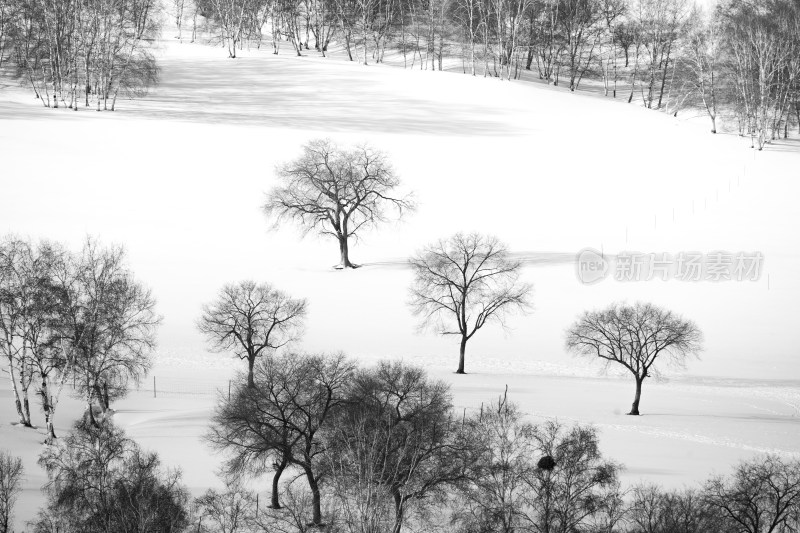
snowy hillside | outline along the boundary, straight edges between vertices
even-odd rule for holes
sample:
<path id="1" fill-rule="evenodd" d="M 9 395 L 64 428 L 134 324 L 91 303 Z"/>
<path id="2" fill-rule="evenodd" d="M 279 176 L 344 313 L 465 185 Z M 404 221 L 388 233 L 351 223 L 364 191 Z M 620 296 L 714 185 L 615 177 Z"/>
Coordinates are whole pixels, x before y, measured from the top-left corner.
<path id="1" fill-rule="evenodd" d="M 77 247 L 87 234 L 126 246 L 135 275 L 154 291 L 163 320 L 154 375 L 163 383 L 165 395 L 140 390 L 115 406 L 117 420 L 146 447 L 158 450 L 166 464 L 183 467 L 186 482 L 195 492 L 214 483 L 215 459 L 197 438 L 204 433 L 216 388 L 224 389 L 237 362 L 210 355 L 194 325 L 201 307 L 226 282 L 249 278 L 269 282 L 310 303 L 302 350 L 342 352 L 360 360 L 400 359 L 423 366 L 452 385 L 457 407 L 476 408 L 509 387 L 509 396 L 533 416 L 596 424 L 607 454 L 626 465 L 625 481 L 646 478 L 672 487 L 695 482 L 759 451 L 800 453 L 800 360 L 795 335 L 800 287 L 800 249 L 793 228 L 800 228 L 800 148 L 795 140 L 780 142 L 757 154 L 738 136 L 709 134 L 705 122 L 688 122 L 619 102 L 539 85 L 383 66 L 362 66 L 339 60 L 251 51 L 232 61 L 218 48 L 164 41 L 161 51 L 162 83 L 143 100 L 121 102 L 116 113 L 43 109 L 25 89 L 0 88 L 0 232 L 63 241 Z M 353 271 L 335 271 L 337 243 L 286 228 L 271 232 L 260 209 L 278 163 L 298 156 L 302 143 L 322 136 L 343 143 L 367 141 L 388 154 L 404 186 L 415 193 L 420 208 L 404 221 L 370 234 L 350 250 L 354 261 L 365 266 Z M 421 332 L 406 304 L 411 275 L 404 260 L 426 243 L 458 231 L 478 231 L 499 236 L 526 264 L 523 277 L 534 285 L 534 313 L 479 332 L 467 350 L 467 376 L 454 376 L 458 347 L 452 340 Z M 653 301 L 695 320 L 705 334 L 705 353 L 669 381 L 645 386 L 642 417 L 624 417 L 634 391 L 627 378 L 600 377 L 599 368 L 565 354 L 564 331 L 579 313 L 620 299 Z M 611 256 L 625 252 L 762 252 L 765 267 L 758 281 L 661 281 L 581 283 L 576 275 L 575 254 L 588 246 Z M 0 383 L 0 447 L 22 454 L 29 474 L 17 523 L 33 517 L 44 475 L 35 463 L 40 438 L 12 425 L 10 390 Z M 59 414 L 58 426 L 63 432 L 80 411 L 76 402 Z"/>

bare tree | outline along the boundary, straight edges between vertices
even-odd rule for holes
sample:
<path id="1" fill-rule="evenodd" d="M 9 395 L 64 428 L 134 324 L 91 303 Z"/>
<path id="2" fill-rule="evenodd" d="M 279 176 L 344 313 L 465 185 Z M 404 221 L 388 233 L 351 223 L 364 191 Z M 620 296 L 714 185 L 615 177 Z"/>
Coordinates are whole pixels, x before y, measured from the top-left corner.
<path id="1" fill-rule="evenodd" d="M 400 533 L 411 508 L 420 508 L 461 477 L 460 459 L 454 446 L 455 425 L 452 420 L 452 405 L 448 386 L 442 382 L 431 380 L 422 369 L 399 363 L 380 362 L 375 368 L 365 369 L 356 374 L 346 402 L 326 435 L 326 458 L 331 467 L 333 483 L 339 507 L 348 517 L 349 527 L 353 532 L 388 531 Z"/>
<path id="2" fill-rule="evenodd" d="M 68 310 L 64 327 L 65 341 L 73 346 L 76 354 L 77 393 L 82 394 L 87 403 L 88 417 L 94 422 L 93 406 L 96 401 L 103 413 L 108 409 L 112 400 L 122 397 L 126 393 L 129 381 L 139 381 L 151 367 L 151 353 L 155 346 L 155 332 L 162 319 L 155 312 L 155 301 L 150 291 L 136 280 L 126 266 L 124 249 L 117 247 L 103 248 L 89 238 L 78 260 L 75 300 Z"/>
<path id="3" fill-rule="evenodd" d="M 84 533 L 136 533 L 146 531 L 158 531 L 169 532 L 184 531 L 187 524 L 188 491 L 180 484 L 180 472 L 162 468 L 156 453 L 145 452 L 108 419 L 95 426 L 85 420 L 79 420 L 69 435 L 55 444 L 44 448 L 38 462 L 46 471 L 48 480 L 43 489 L 47 496 L 47 506 L 39 515 L 34 531 L 80 531 Z"/>
<path id="4" fill-rule="evenodd" d="M 0 3 L 0 69 L 3 65 L 6 57 L 6 53 L 12 44 L 14 35 L 14 20 L 16 16 L 16 10 L 17 6 L 15 2 L 4 1 Z"/>
<path id="5" fill-rule="evenodd" d="M 320 234 L 334 236 L 339 243 L 340 261 L 338 268 L 355 268 L 349 257 L 348 241 L 352 238 L 358 238 L 361 232 L 388 220 L 387 209 L 395 209 L 399 216 L 414 207 L 410 197 L 399 197 L 394 195 L 394 191 L 400 184 L 385 155 L 367 145 L 349 149 L 339 148 L 329 140 L 316 140 L 307 144 L 299 158 L 278 168 L 277 172 L 281 185 L 275 187 L 268 193 L 264 211 L 278 223 L 286 219 L 297 223 L 307 231 L 317 230 Z"/>
<path id="6" fill-rule="evenodd" d="M 274 468 L 272 506 L 278 507 L 278 492 L 280 475 L 287 466 L 294 466 L 302 470 L 311 492 L 312 522 L 317 525 L 322 524 L 322 487 L 326 473 L 321 457 L 325 450 L 321 444 L 325 426 L 334 418 L 335 412 L 346 400 L 346 389 L 355 367 L 342 355 L 329 356 L 289 354 L 285 356 L 259 359 L 254 369 L 255 387 L 239 386 L 230 402 L 222 398 L 217 407 L 207 439 L 216 448 L 231 455 L 227 465 L 228 473 L 257 475 L 266 471 L 272 462 Z"/>
<path id="7" fill-rule="evenodd" d="M 214 489 L 210 489 L 194 501 L 199 508 L 199 524 L 196 531 L 206 533 L 255 533 L 256 529 L 256 494 L 246 489 L 239 483 L 235 481 L 226 481 L 226 487 L 224 491 L 218 491 Z"/>
<path id="8" fill-rule="evenodd" d="M 291 426 L 287 395 L 282 389 L 284 381 L 274 359 L 262 359 L 256 367 L 258 387 L 248 387 L 243 376 L 230 399 L 220 398 L 215 409 L 206 439 L 212 447 L 227 454 L 228 458 L 224 465 L 224 472 L 231 477 L 257 477 L 269 471 L 273 473 L 272 481 L 271 508 L 280 509 L 280 480 L 284 470 L 288 467 L 293 448 L 300 438 Z"/>
<path id="9" fill-rule="evenodd" d="M 655 485 L 636 485 L 632 491 L 632 500 L 629 507 L 629 513 L 631 520 L 642 533 L 660 533 L 665 526 L 665 519 L 663 515 L 663 511 L 665 495 L 661 489 Z"/>
<path id="10" fill-rule="evenodd" d="M 18 496 L 22 489 L 21 484 L 24 473 L 24 469 L 20 458 L 11 455 L 4 451 L 0 451 L 0 533 L 7 533 L 11 532 L 11 520 L 13 516 L 13 510 Z"/>
<path id="11" fill-rule="evenodd" d="M 44 412 L 48 443 L 55 438 L 54 417 L 63 386 L 73 373 L 76 362 L 76 346 L 81 343 L 88 328 L 70 326 L 70 316 L 74 317 L 85 294 L 78 283 L 80 270 L 77 258 L 56 244 L 45 242 L 34 244 L 23 240 L 8 238 L 0 248 L 0 351 L 9 362 L 7 370 L 12 386 L 17 412 L 23 425 L 30 425 L 29 387 L 34 384 Z M 84 309 L 82 324 L 100 313 L 99 306 L 94 306 L 93 310 Z"/>
<path id="12" fill-rule="evenodd" d="M 635 20 L 639 33 L 637 47 L 637 61 L 639 50 L 643 51 L 646 70 L 643 74 L 642 101 L 648 109 L 661 109 L 668 87 L 670 68 L 674 69 L 674 55 L 684 34 L 686 18 L 688 14 L 688 0 L 636 0 Z"/>
<path id="13" fill-rule="evenodd" d="M 248 386 L 253 387 L 253 369 L 256 359 L 263 355 L 269 354 L 300 337 L 307 306 L 305 299 L 294 299 L 268 284 L 257 284 L 252 281 L 244 281 L 224 286 L 214 302 L 203 307 L 203 313 L 197 324 L 198 328 L 208 339 L 213 350 L 221 352 L 231 352 L 237 357 L 248 362 Z"/>
<path id="14" fill-rule="evenodd" d="M 694 323 L 666 310 L 649 303 L 638 303 L 631 305 L 616 303 L 603 310 L 586 312 L 566 331 L 566 348 L 579 356 L 597 357 L 609 364 L 613 363 L 621 365 L 634 375 L 637 390 L 629 415 L 639 415 L 639 405 L 643 380 L 657 372 L 655 366 L 657 361 L 664 360 L 682 366 L 688 357 L 702 350 L 702 333 Z"/>
<path id="15" fill-rule="evenodd" d="M 455 518 L 473 526 L 467 531 L 496 531 L 502 533 L 512 533 L 522 529 L 527 522 L 526 509 L 528 486 L 527 481 L 535 467 L 535 427 L 523 418 L 523 412 L 504 395 L 495 402 L 484 407 L 477 413 L 464 419 L 462 432 L 465 472 L 465 480 L 457 485 L 464 501 L 463 511 Z"/>
<path id="16" fill-rule="evenodd" d="M 31 370 L 28 358 L 26 338 L 28 323 L 32 314 L 30 296 L 32 285 L 28 273 L 34 253 L 29 242 L 7 236 L 0 245 L 0 353 L 7 361 L 7 373 L 10 382 L 19 423 L 24 426 L 31 427 L 29 401 L 27 392 L 31 381 Z"/>
<path id="17" fill-rule="evenodd" d="M 720 100 L 720 77 L 719 66 L 721 54 L 719 29 L 717 19 L 713 17 L 708 17 L 695 5 L 690 18 L 691 26 L 688 37 L 689 54 L 686 63 L 688 67 L 691 84 L 697 92 L 704 107 L 712 123 L 712 133 L 717 134 L 718 101 Z"/>
<path id="18" fill-rule="evenodd" d="M 54 427 L 55 414 L 64 385 L 73 372 L 75 363 L 75 351 L 65 343 L 62 336 L 64 323 L 63 318 L 67 315 L 71 304 L 70 291 L 75 270 L 71 266 L 75 258 L 57 244 L 44 242 L 31 249 L 33 253 L 25 275 L 29 289 L 25 328 L 26 358 L 38 385 L 36 391 L 44 417 L 48 443 L 56 438 Z"/>
<path id="19" fill-rule="evenodd" d="M 415 314 L 421 317 L 424 325 L 435 322 L 439 333 L 443 335 L 456 335 L 460 337 L 460 355 L 457 373 L 464 374 L 466 344 L 475 333 L 491 320 L 502 322 L 507 314 L 514 311 L 529 311 L 532 286 L 519 280 L 521 263 L 510 258 L 506 246 L 496 238 L 473 233 L 467 235 L 459 233 L 449 238 L 428 246 L 410 260 L 414 275 L 410 304 Z"/>
<path id="20" fill-rule="evenodd" d="M 787 125 L 791 89 L 800 77 L 800 9 L 795 2 L 772 1 L 768 2 L 749 2 L 730 0 L 721 4 L 717 11 L 721 27 L 722 42 L 727 53 L 727 69 L 730 73 L 736 91 L 737 113 L 742 135 L 747 131 L 751 138 L 751 146 L 761 150 L 771 139 L 775 139 L 781 129 L 781 124 Z"/>
<path id="21" fill-rule="evenodd" d="M 710 504 L 721 512 L 725 519 L 726 531 L 741 531 L 745 533 L 772 533 L 796 531 L 797 522 L 792 524 L 800 506 L 800 463 L 796 460 L 786 460 L 774 455 L 766 455 L 741 463 L 730 478 L 718 477 L 713 478 L 706 484 L 705 492 Z"/>
<path id="22" fill-rule="evenodd" d="M 89 108 L 91 99 L 95 99 L 97 111 L 104 109 L 114 110 L 117 97 L 120 93 L 131 97 L 145 94 L 150 86 L 156 83 L 158 72 L 151 45 L 159 36 L 160 4 L 152 0 L 123 0 L 112 2 L 65 2 L 49 0 L 33 0 L 29 2 L 11 2 L 21 7 L 14 29 L 14 59 L 17 75 L 28 82 L 44 107 L 78 109 L 81 101 Z"/>
<path id="23" fill-rule="evenodd" d="M 588 522 L 603 510 L 607 512 L 619 503 L 618 480 L 619 465 L 602 457 L 597 431 L 589 426 L 578 426 L 566 427 L 551 419 L 536 429 L 534 437 L 539 458 L 537 465 L 526 479 L 530 491 L 528 495 L 530 511 L 526 514 L 533 529 L 539 533 L 582 531 Z M 616 508 L 617 520 L 620 511 Z"/>

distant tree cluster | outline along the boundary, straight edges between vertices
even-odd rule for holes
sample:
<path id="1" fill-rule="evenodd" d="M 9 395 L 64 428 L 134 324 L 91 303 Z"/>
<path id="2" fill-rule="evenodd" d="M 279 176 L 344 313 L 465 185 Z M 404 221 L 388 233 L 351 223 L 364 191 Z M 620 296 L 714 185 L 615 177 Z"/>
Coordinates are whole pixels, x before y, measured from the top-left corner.
<path id="1" fill-rule="evenodd" d="M 101 246 L 89 239 L 80 251 L 75 254 L 59 244 L 45 241 L 37 243 L 7 236 L 0 244 L 0 354 L 5 359 L 19 424 L 32 427 L 30 395 L 35 394 L 45 418 L 48 440 L 55 438 L 54 418 L 64 386 L 70 386 L 74 395 L 86 401 L 88 421 L 96 425 L 95 412 L 106 413 L 112 402 L 127 394 L 129 383 L 138 381 L 150 369 L 156 329 L 162 319 L 154 311 L 155 301 L 148 289 L 135 280 L 127 266 L 123 248 Z"/>
<path id="2" fill-rule="evenodd" d="M 204 15 L 233 58 L 237 49 L 254 40 L 259 46 L 267 32 L 277 54 L 281 41 L 289 41 L 297 55 L 313 48 L 324 55 L 332 41 L 343 47 L 351 61 L 382 63 L 387 52 L 402 56 L 403 65 L 409 68 L 461 70 L 466 73 L 517 80 L 527 70 L 543 81 L 575 90 L 587 81 L 602 88 L 604 95 L 639 102 L 645 107 L 672 113 L 689 106 L 706 110 L 712 123 L 712 131 L 716 133 L 718 116 L 733 119 L 742 135 L 749 136 L 758 148 L 782 135 L 787 136 L 791 123 L 800 124 L 800 6 L 790 0 L 723 0 L 713 11 L 705 11 L 688 0 L 196 0 L 195 12 Z"/>
<path id="3" fill-rule="evenodd" d="M 118 96 L 132 97 L 144 94 L 157 80 L 157 69 L 150 42 L 160 37 L 159 19 L 161 11 L 160 4 L 154 0 L 1 0 L 0 5 L 0 68 L 7 61 L 18 79 L 29 85 L 45 107 L 78 109 L 92 106 L 99 110 L 114 110 Z"/>

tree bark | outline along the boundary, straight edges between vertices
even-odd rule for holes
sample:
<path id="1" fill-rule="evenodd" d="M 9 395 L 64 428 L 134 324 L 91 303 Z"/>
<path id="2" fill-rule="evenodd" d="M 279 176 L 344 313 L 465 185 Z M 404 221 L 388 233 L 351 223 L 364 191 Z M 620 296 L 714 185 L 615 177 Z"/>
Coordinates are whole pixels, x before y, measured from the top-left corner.
<path id="1" fill-rule="evenodd" d="M 400 492 L 398 491 L 393 491 L 393 494 L 395 502 L 395 522 L 392 529 L 392 533 L 401 533 L 404 516 L 404 504 L 405 502 Z"/>
<path id="2" fill-rule="evenodd" d="M 339 236 L 340 256 L 340 268 L 355 268 L 353 264 L 349 261 L 349 252 L 348 241 L 347 236 Z"/>
<path id="3" fill-rule="evenodd" d="M 288 463 L 288 462 L 284 456 L 281 460 L 281 462 L 276 464 L 276 469 L 274 473 L 272 481 L 272 485 L 271 502 L 270 507 L 274 509 L 280 509 L 281 507 L 279 501 L 279 486 L 280 478 Z"/>
<path id="4" fill-rule="evenodd" d="M 99 384 L 95 384 L 94 387 L 95 395 L 98 401 L 102 413 L 105 413 L 110 407 L 108 399 L 107 384 L 104 384 L 102 390 Z"/>
<path id="5" fill-rule="evenodd" d="M 254 371 L 255 355 L 248 355 L 248 388 L 255 388 L 254 377 Z"/>
<path id="6" fill-rule="evenodd" d="M 25 418 L 22 403 L 18 389 L 14 369 L 14 363 L 12 357 L 8 355 L 8 362 L 9 366 L 8 373 L 14 395 L 15 405 L 18 415 L 19 423 L 26 426 L 31 425 Z"/>
<path id="7" fill-rule="evenodd" d="M 88 413 L 90 422 L 93 427 L 99 428 L 100 426 L 96 419 L 94 415 L 93 409 L 93 405 L 91 401 L 88 401 L 87 404 Z"/>
<path id="8" fill-rule="evenodd" d="M 467 341 L 468 340 L 466 336 L 462 336 L 460 344 L 460 351 L 459 364 L 458 369 L 456 373 L 459 374 L 465 374 L 464 365 L 465 367 L 465 353 Z"/>
<path id="9" fill-rule="evenodd" d="M 643 379 L 637 376 L 636 379 L 636 391 L 634 401 L 633 400 L 631 411 L 627 414 L 636 416 L 640 415 L 639 408 Z"/>
<path id="10" fill-rule="evenodd" d="M 309 467 L 303 467 L 309 484 L 309 487 L 312 493 L 312 523 L 314 526 L 318 526 L 322 525 L 321 502 L 321 494 L 318 482 L 312 471 Z"/>

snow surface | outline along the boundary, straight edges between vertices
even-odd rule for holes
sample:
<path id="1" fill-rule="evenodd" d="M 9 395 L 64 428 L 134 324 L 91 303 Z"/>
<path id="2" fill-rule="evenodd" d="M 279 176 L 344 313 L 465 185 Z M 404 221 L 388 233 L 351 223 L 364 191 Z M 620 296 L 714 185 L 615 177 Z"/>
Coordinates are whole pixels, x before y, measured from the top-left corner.
<path id="1" fill-rule="evenodd" d="M 625 482 L 646 479 L 672 487 L 695 483 L 745 457 L 765 451 L 800 453 L 800 361 L 795 337 L 800 289 L 798 142 L 781 142 L 755 154 L 745 140 L 731 135 L 710 135 L 704 121 L 685 121 L 616 101 L 533 84 L 373 65 L 367 67 L 338 60 L 254 51 L 230 61 L 222 49 L 167 41 L 161 47 L 162 82 L 146 99 L 120 102 L 116 113 L 43 109 L 28 91 L 10 85 L 0 89 L 0 232 L 62 240 L 77 248 L 88 233 L 126 246 L 133 271 L 153 290 L 164 319 L 155 369 L 158 395 L 153 399 L 151 376 L 117 408 L 116 420 L 143 446 L 157 450 L 166 464 L 183 468 L 185 481 L 195 493 L 217 483 L 213 470 L 220 460 L 201 443 L 216 390 L 224 391 L 239 362 L 208 353 L 194 326 L 200 308 L 226 282 L 249 278 L 269 282 L 311 302 L 302 348 L 311 351 L 343 351 L 367 364 L 387 357 L 421 365 L 451 384 L 458 408 L 477 408 L 509 387 L 509 396 L 533 416 L 596 424 L 605 453 L 626 465 Z M 336 272 L 337 244 L 287 228 L 270 232 L 259 208 L 277 163 L 296 156 L 307 140 L 328 136 L 341 143 L 368 141 L 388 153 L 407 189 L 415 192 L 420 209 L 402 222 L 365 235 L 352 249 L 352 259 L 364 268 Z M 486 327 L 467 346 L 467 376 L 454 376 L 458 349 L 452 340 L 419 331 L 406 305 L 410 273 L 404 259 L 432 239 L 472 230 L 498 235 L 527 263 L 523 276 L 535 286 L 533 315 L 509 319 L 508 330 Z M 580 312 L 621 299 L 651 301 L 692 317 L 706 334 L 706 352 L 669 380 L 645 384 L 641 417 L 626 417 L 634 384 L 564 353 L 563 332 Z M 573 256 L 587 246 L 607 252 L 760 251 L 766 256 L 763 276 L 756 282 L 602 282 L 588 287 L 577 280 Z M 18 514 L 18 528 L 36 512 L 45 475 L 35 464 L 43 434 L 14 426 L 8 383 L 0 383 L 0 446 L 24 456 L 28 477 Z M 61 405 L 57 423 L 62 433 L 80 413 L 80 404 L 72 400 Z"/>

